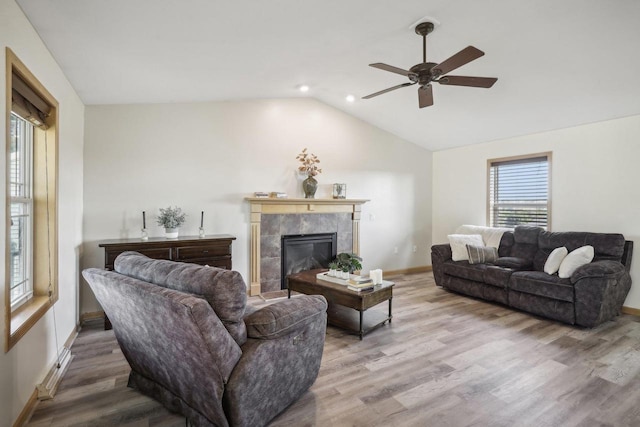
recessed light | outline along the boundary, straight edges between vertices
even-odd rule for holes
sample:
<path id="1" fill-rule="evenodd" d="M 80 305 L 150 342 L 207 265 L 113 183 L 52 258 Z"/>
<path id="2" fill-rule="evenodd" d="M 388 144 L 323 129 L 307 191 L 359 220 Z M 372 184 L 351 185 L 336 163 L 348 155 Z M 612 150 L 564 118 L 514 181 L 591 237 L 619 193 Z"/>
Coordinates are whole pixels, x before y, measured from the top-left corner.
<path id="1" fill-rule="evenodd" d="M 355 101 L 355 96 L 350 94 L 346 96 L 346 101 L 351 103 Z"/>
<path id="2" fill-rule="evenodd" d="M 300 91 L 304 93 L 308 92 L 310 88 L 309 87 L 308 85 L 301 85 L 299 88 Z"/>

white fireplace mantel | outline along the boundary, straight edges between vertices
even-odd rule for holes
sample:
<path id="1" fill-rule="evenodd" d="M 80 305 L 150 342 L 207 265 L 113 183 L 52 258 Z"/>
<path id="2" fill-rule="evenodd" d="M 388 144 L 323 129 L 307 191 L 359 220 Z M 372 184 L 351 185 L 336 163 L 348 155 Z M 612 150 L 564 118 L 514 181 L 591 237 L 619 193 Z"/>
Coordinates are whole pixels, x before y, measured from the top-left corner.
<path id="1" fill-rule="evenodd" d="M 360 254 L 360 227 L 361 205 L 369 201 L 368 199 L 317 199 L 295 198 L 245 198 L 251 205 L 250 263 L 250 295 L 258 295 L 261 289 L 260 278 L 260 264 L 261 220 L 263 214 L 303 214 L 326 213 L 352 213 L 352 244 L 354 254 Z"/>

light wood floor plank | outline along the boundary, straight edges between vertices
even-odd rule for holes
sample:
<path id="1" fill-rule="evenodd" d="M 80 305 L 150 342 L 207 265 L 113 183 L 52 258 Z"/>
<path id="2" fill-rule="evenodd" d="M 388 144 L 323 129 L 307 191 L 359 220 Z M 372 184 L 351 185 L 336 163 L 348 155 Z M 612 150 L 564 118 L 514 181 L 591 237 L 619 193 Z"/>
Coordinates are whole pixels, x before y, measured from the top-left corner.
<path id="1" fill-rule="evenodd" d="M 502 306 L 447 292 L 435 286 L 431 272 L 397 276 L 393 299 L 394 315 L 393 322 L 367 335 L 363 340 L 332 327 L 328 328 L 320 374 L 311 389 L 272 422 L 271 426 L 407 426 L 494 427 L 534 426 L 619 427 L 640 426 L 640 318 L 624 315 L 595 329 L 583 329 L 540 318 Z M 34 427 L 81 426 L 171 427 L 184 425 L 184 419 L 167 411 L 156 402 L 126 387 L 129 369 L 111 331 L 103 331 L 98 323 L 83 327 L 71 350 L 75 356 L 54 400 L 39 403 L 29 425 Z M 259 307 L 271 303 L 252 296 L 249 303 Z"/>

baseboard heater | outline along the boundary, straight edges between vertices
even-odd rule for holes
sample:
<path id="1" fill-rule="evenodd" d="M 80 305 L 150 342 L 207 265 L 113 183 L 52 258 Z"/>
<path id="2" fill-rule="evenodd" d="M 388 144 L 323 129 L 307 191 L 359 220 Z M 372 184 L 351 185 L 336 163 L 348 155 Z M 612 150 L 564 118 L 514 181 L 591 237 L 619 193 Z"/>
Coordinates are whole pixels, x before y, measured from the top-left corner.
<path id="1" fill-rule="evenodd" d="M 43 381 L 43 382 L 37 385 L 38 396 L 38 400 L 47 400 L 53 398 L 62 379 L 74 357 L 69 348 L 63 347 L 58 359 L 55 362 Z"/>

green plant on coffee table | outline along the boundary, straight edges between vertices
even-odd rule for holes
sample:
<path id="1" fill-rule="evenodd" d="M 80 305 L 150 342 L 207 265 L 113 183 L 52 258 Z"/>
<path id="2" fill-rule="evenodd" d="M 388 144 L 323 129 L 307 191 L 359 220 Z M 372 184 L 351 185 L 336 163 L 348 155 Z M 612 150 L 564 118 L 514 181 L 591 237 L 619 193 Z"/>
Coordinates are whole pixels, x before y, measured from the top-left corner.
<path id="1" fill-rule="evenodd" d="M 335 261 L 331 261 L 328 266 L 330 270 L 337 270 L 338 268 L 338 263 Z"/>
<path id="2" fill-rule="evenodd" d="M 173 229 L 178 228 L 185 222 L 186 218 L 186 214 L 182 212 L 181 208 L 177 207 L 170 207 L 159 209 L 160 213 L 157 218 L 157 224 L 167 229 Z"/>
<path id="3" fill-rule="evenodd" d="M 338 254 L 334 262 L 337 262 L 338 266 L 338 270 L 347 271 L 350 273 L 352 273 L 357 270 L 362 270 L 362 263 L 361 265 L 362 258 L 354 254 L 345 252 Z"/>

